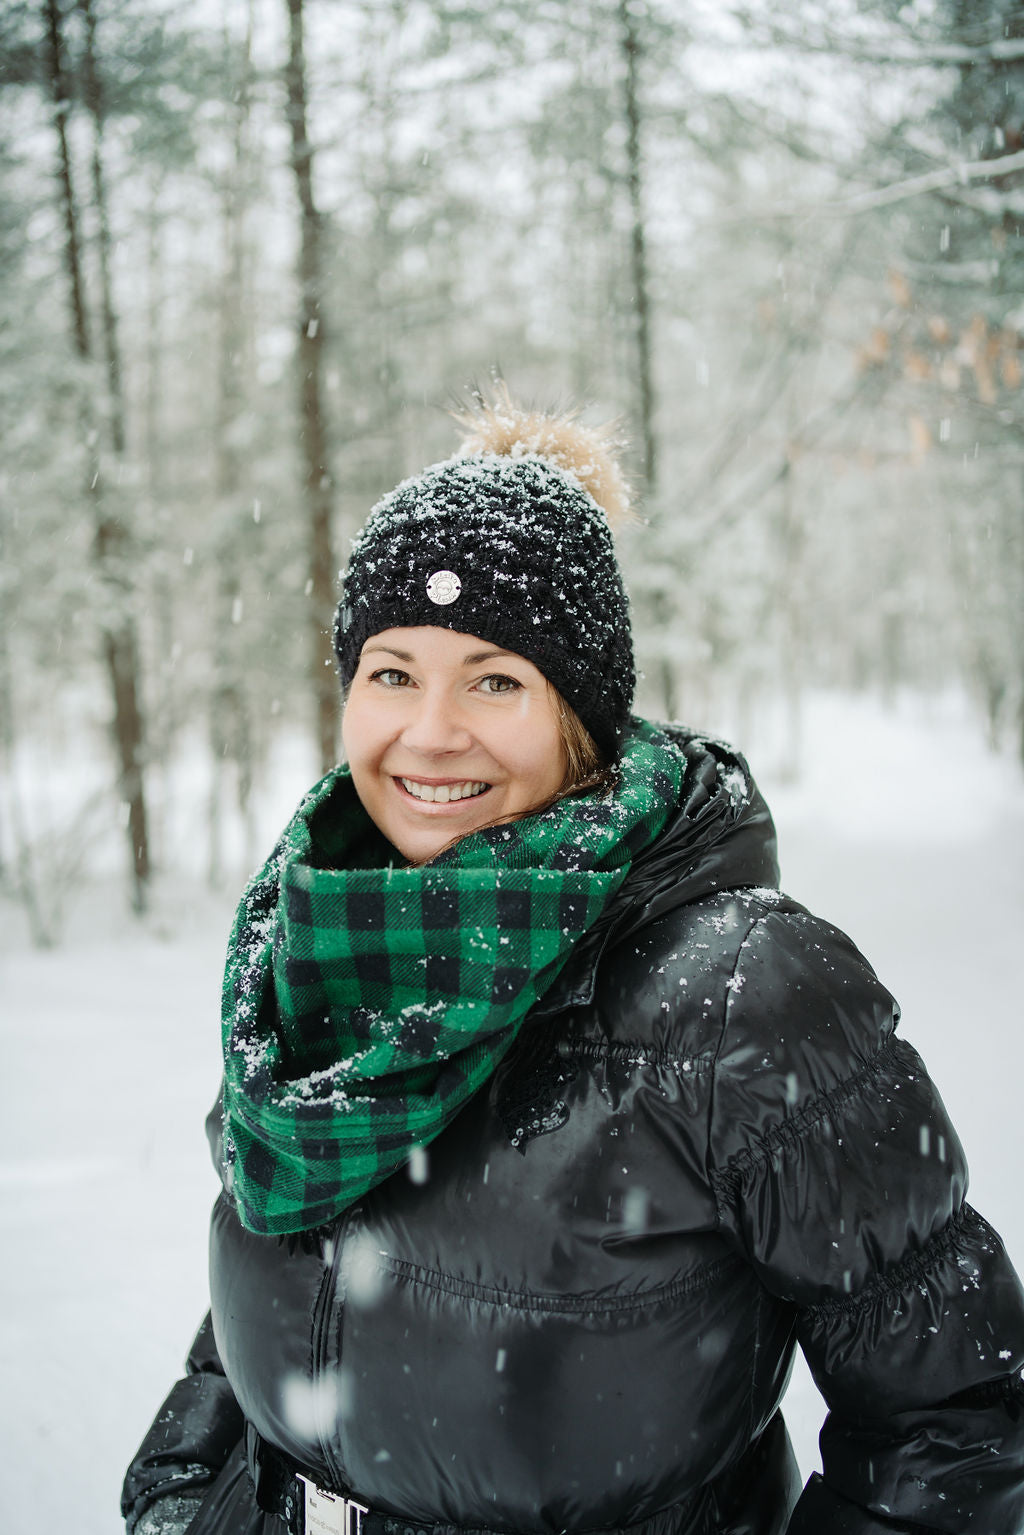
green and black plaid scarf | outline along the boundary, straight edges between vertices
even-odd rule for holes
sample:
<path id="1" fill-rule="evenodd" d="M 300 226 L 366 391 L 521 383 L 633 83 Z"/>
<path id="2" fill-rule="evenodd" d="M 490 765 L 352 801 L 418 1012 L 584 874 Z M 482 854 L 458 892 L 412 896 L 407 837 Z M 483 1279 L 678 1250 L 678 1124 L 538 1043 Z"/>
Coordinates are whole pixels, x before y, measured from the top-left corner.
<path id="1" fill-rule="evenodd" d="M 581 935 L 593 924 L 627 874 L 634 856 L 656 838 L 679 798 L 684 769 L 683 753 L 655 727 L 640 721 L 629 734 L 615 792 L 565 799 L 543 813 L 468 835 L 429 865 L 412 869 L 380 866 L 392 853 L 361 807 L 346 767 L 333 770 L 306 796 L 264 868 L 249 882 L 232 929 L 223 991 L 224 1103 L 227 1179 L 244 1226 L 258 1233 L 290 1233 L 316 1226 L 337 1215 L 437 1136 L 494 1070 L 516 1036 L 526 1014 L 555 979 Z"/>

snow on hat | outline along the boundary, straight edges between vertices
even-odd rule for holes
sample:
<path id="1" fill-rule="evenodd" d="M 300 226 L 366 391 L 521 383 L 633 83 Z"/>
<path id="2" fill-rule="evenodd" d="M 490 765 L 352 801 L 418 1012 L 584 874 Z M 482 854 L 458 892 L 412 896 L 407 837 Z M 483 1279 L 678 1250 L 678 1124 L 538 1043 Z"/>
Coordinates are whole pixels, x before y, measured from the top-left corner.
<path id="1" fill-rule="evenodd" d="M 503 388 L 494 403 L 480 400 L 457 420 L 470 431 L 458 454 L 401 483 L 374 507 L 351 552 L 333 634 L 343 687 L 350 685 L 365 640 L 391 627 L 438 626 L 483 639 L 531 660 L 578 715 L 604 755 L 613 760 L 632 705 L 635 676 L 628 605 L 607 519 L 628 509 L 628 494 L 609 431 L 580 425 L 575 413 L 552 415 L 516 408 Z"/>

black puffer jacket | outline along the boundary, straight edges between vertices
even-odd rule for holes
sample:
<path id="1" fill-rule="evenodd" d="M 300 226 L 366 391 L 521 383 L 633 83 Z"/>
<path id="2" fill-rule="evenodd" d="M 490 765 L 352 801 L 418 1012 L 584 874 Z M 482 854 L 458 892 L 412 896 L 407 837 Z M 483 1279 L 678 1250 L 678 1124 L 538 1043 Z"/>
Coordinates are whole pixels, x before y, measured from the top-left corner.
<path id="1" fill-rule="evenodd" d="M 963 1202 L 967 1176 L 961 1147 L 917 1053 L 895 1033 L 896 1005 L 848 938 L 776 891 L 772 824 L 740 758 L 689 737 L 685 803 L 540 1005 L 498 1074 L 429 1149 L 426 1166 L 390 1179 L 313 1240 L 287 1242 L 246 1233 L 225 1196 L 214 1209 L 211 1243 L 212 1317 L 227 1386 L 180 1383 L 126 1481 L 126 1508 L 137 1511 L 170 1486 L 203 1484 L 238 1427 L 236 1401 L 250 1424 L 248 1458 L 258 1476 L 282 1471 L 270 1445 L 316 1480 L 395 1520 L 396 1535 L 429 1527 L 520 1532 L 630 1531 L 633 1535 L 879 1535 L 896 1530 L 1012 1535 L 1024 1530 L 1024 1297 L 997 1235 Z M 798 1341 L 831 1410 L 822 1436 L 823 1472 L 801 1492 L 778 1408 Z M 224 1535 L 261 1528 L 238 1451 L 194 1529 Z M 193 1432 L 192 1395 L 212 1421 Z"/>

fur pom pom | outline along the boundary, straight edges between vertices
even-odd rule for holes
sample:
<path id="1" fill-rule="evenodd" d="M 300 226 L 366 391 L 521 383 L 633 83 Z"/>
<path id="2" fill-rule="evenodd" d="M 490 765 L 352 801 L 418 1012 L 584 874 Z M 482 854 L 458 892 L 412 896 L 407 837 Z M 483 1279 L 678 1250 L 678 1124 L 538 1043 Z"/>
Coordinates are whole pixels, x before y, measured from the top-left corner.
<path id="1" fill-rule="evenodd" d="M 580 423 L 578 408 L 556 413 L 527 409 L 515 403 L 503 381 L 496 384 L 491 398 L 478 393 L 470 406 L 451 413 L 467 434 L 459 449 L 460 455 L 493 454 L 515 458 L 531 455 L 542 456 L 573 475 L 604 512 L 611 526 L 628 520 L 631 504 L 630 489 L 616 456 L 623 444 L 613 424 L 593 428 Z"/>

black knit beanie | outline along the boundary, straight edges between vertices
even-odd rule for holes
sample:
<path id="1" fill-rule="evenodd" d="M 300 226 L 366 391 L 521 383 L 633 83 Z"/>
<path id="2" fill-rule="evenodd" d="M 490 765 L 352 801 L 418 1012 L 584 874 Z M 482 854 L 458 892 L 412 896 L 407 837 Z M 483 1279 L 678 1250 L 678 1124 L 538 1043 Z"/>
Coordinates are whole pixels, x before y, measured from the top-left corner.
<path id="1" fill-rule="evenodd" d="M 605 513 L 574 472 L 543 453 L 521 451 L 479 452 L 442 462 L 403 482 L 375 506 L 352 548 L 335 623 L 335 645 L 343 687 L 352 681 L 365 640 L 391 627 L 437 626 L 483 639 L 531 660 L 576 712 L 606 758 L 614 761 L 632 703 L 635 679 L 628 605 Z M 600 441 L 573 424 L 570 429 L 594 446 Z"/>

